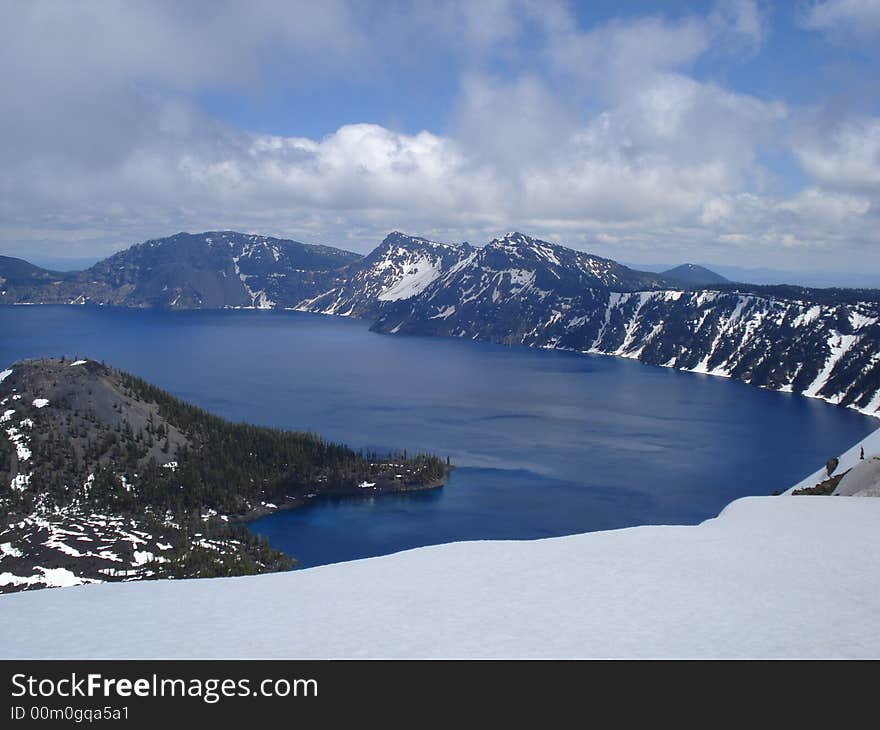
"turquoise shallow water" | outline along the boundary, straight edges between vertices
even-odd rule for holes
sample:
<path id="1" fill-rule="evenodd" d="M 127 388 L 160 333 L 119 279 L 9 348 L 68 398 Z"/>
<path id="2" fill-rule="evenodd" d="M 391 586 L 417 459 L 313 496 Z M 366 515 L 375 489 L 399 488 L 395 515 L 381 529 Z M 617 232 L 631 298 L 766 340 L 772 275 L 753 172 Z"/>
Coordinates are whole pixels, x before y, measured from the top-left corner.
<path id="1" fill-rule="evenodd" d="M 51 306 L 43 307 L 0 307 L 0 368 L 21 357 L 89 356 L 135 373 L 226 418 L 314 431 L 357 448 L 426 450 L 450 457 L 457 466 L 445 489 L 370 499 L 324 501 L 303 509 L 278 513 L 250 525 L 309 566 L 462 539 L 526 539 L 642 524 L 694 523 L 715 515 L 734 498 L 785 488 L 877 427 L 877 420 L 804 397 L 765 391 L 725 379 L 643 366 L 633 361 L 447 339 L 385 336 L 368 332 L 368 323 L 292 312 L 166 312 Z"/>

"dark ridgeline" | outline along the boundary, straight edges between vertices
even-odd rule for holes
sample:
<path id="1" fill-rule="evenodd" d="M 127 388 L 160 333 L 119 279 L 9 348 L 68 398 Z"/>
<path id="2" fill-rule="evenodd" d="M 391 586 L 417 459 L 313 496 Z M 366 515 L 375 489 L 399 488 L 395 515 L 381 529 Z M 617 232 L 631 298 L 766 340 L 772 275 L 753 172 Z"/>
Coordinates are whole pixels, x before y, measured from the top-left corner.
<path id="1" fill-rule="evenodd" d="M 239 307 L 278 308 L 368 318 L 377 332 L 445 336 L 626 356 L 650 364 L 727 376 L 757 386 L 806 394 L 871 413 L 880 405 L 880 294 L 879 290 L 815 289 L 784 285 L 764 286 L 728 282 L 707 269 L 687 264 L 660 274 L 637 271 L 611 260 L 513 232 L 479 248 L 442 244 L 394 231 L 367 257 L 335 249 L 231 232 L 178 235 L 139 244 L 79 273 L 60 274 L 42 270 L 18 260 L 0 258 L 0 303 L 83 303 L 179 309 Z"/>
<path id="2" fill-rule="evenodd" d="M 18 259 L 0 256 L 0 302 L 69 303 L 91 303 L 130 307 L 203 308 L 287 306 L 299 300 L 298 291 L 309 293 L 333 277 L 328 273 L 361 259 L 361 255 L 334 248 L 229 231 L 197 234 L 182 233 L 138 244 L 101 261 L 83 272 L 52 272 L 40 269 Z"/>
<path id="3" fill-rule="evenodd" d="M 237 522 L 326 495 L 364 495 L 435 487 L 444 482 L 448 465 L 434 456 L 365 454 L 324 440 L 318 435 L 228 422 L 180 400 L 138 378 L 92 361 L 39 360 L 15 363 L 0 384 L 0 413 L 4 420 L 0 438 L 0 484 L 11 485 L 0 493 L 0 543 L 10 543 L 15 549 L 2 556 L 2 570 L 24 578 L 63 568 L 81 579 L 107 580 L 252 574 L 288 569 L 294 563 Z M 49 580 L 0 586 L 0 591 L 47 585 Z"/>

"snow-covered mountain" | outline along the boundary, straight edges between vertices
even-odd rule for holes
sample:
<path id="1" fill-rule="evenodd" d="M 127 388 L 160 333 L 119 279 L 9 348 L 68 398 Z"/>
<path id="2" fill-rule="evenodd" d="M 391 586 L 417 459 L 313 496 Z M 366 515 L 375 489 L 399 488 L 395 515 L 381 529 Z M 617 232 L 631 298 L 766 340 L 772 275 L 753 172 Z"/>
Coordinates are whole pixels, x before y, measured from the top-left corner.
<path id="1" fill-rule="evenodd" d="M 40 269 L 18 260 L 0 258 L 0 302 L 96 303 L 177 308 L 280 308 L 373 319 L 376 332 L 449 336 L 635 358 L 645 363 L 734 378 L 757 386 L 815 396 L 874 415 L 880 413 L 880 293 L 875 290 L 831 290 L 724 283 L 684 285 L 663 275 L 636 271 L 612 260 L 512 232 L 480 248 L 444 244 L 394 231 L 365 258 L 342 250 L 231 232 L 182 234 L 133 246 L 81 273 L 61 274 Z"/>
<path id="2" fill-rule="evenodd" d="M 756 287 L 729 285 L 715 289 L 674 287 L 659 277 L 637 272 L 609 261 L 517 234 L 509 234 L 472 253 L 409 301 L 384 309 L 373 328 L 382 332 L 449 336 L 628 357 L 649 364 L 735 378 L 754 385 L 817 397 L 874 415 L 880 408 L 880 304 L 876 292 L 808 290 L 791 287 Z"/>
<path id="3" fill-rule="evenodd" d="M 386 303 L 408 300 L 420 294 L 439 277 L 469 255 L 473 250 L 469 245 L 454 246 L 396 232 L 390 234 L 369 255 L 339 271 L 330 284 L 315 295 L 298 302 L 294 308 L 303 311 L 358 317 L 372 316 Z"/>
<path id="4" fill-rule="evenodd" d="M 530 344 L 529 338 L 547 324 L 545 314 L 560 311 L 594 311 L 610 288 L 626 291 L 661 288 L 665 283 L 659 276 L 635 271 L 609 260 L 516 233 L 510 233 L 479 249 L 470 249 L 458 262 L 437 278 L 417 296 L 394 307 L 386 307 L 376 325 L 376 330 L 394 333 L 434 334 Z"/>
<path id="5" fill-rule="evenodd" d="M 880 407 L 880 305 L 876 302 L 849 301 L 817 303 L 808 300 L 788 299 L 735 292 L 671 292 L 609 295 L 605 321 L 594 331 L 576 333 L 569 331 L 559 337 L 562 344 L 570 338 L 573 347 L 580 337 L 592 338 L 589 351 L 635 358 L 646 363 L 735 378 L 762 387 L 822 398 L 830 402 L 852 406 L 874 415 Z"/>
<path id="6" fill-rule="evenodd" d="M 159 307 L 171 309 L 226 308 L 290 309 L 348 316 L 373 317 L 383 304 L 413 297 L 472 250 L 468 245 L 454 246 L 392 231 L 367 257 L 340 249 L 230 231 L 193 234 L 183 233 L 135 245 L 104 260 L 84 272 L 51 272 L 14 258 L 0 257 L 0 303 L 29 303 L 100 304 L 134 307 Z"/>

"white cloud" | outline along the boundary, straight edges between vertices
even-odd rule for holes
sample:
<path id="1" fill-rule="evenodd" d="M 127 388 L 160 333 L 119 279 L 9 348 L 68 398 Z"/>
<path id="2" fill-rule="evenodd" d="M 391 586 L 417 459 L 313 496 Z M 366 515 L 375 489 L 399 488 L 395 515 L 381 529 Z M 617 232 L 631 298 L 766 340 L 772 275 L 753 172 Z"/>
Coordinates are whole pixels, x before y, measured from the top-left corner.
<path id="1" fill-rule="evenodd" d="M 71 255 L 108 250 L 181 229 L 240 228 L 366 250 L 393 227 L 473 243 L 515 227 L 627 259 L 668 245 L 671 259 L 701 259 L 699 251 L 739 260 L 744 250 L 763 256 L 776 245 L 824 251 L 832 244 L 856 250 L 877 243 L 880 124 L 870 117 L 836 121 L 823 132 L 804 128 L 795 152 L 811 182 L 801 192 L 774 197 L 764 192 L 761 152 L 768 145 L 779 146 L 789 107 L 695 77 L 692 67 L 708 54 L 754 54 L 767 37 L 766 21 L 755 2 L 728 0 L 703 16 L 633 18 L 582 31 L 564 5 L 523 0 L 380 7 L 368 16 L 361 5 L 336 1 L 319 4 L 276 2 L 192 6 L 167 3 L 4 5 L 0 11 L 0 62 L 17 73 L 0 76 L 0 92 L 9 111 L 0 117 L 0 246 L 19 256 L 68 242 Z M 318 76 L 328 82 L 441 53 L 466 62 L 450 124 L 411 134 L 376 124 L 348 123 L 320 138 L 268 135 L 232 128 L 205 115 L 192 100 L 192 93 L 282 81 L 287 89 Z"/>
<path id="2" fill-rule="evenodd" d="M 799 192 L 794 198 L 780 202 L 777 209 L 789 211 L 812 223 L 820 223 L 826 226 L 838 226 L 855 218 L 866 216 L 871 210 L 871 201 L 861 196 L 828 192 L 812 187 Z"/>
<path id="3" fill-rule="evenodd" d="M 833 35 L 869 38 L 880 35 L 880 3 L 876 0 L 825 0 L 821 2 L 815 2 L 808 7 L 802 18 L 802 25 L 809 29 L 828 32 Z"/>
<path id="4" fill-rule="evenodd" d="M 754 0 L 719 0 L 707 16 L 691 15 L 673 20 L 658 16 L 609 21 L 584 32 L 569 17 L 568 22 L 556 21 L 548 26 L 547 54 L 556 70 L 600 90 L 613 99 L 629 93 L 643 84 L 650 83 L 653 75 L 687 71 L 702 55 L 751 55 L 760 48 L 767 34 L 766 21 Z"/>
<path id="5" fill-rule="evenodd" d="M 526 78 L 508 85 L 480 77 L 466 85 L 457 138 L 425 132 L 411 135 L 368 124 L 347 125 L 320 140 L 234 133 L 181 106 L 145 105 L 141 123 L 155 126 L 99 175 L 82 174 L 73 185 L 55 182 L 52 170 L 35 171 L 7 191 L 5 214 L 15 221 L 22 206 L 81 216 L 93 222 L 115 218 L 137 220 L 143 228 L 153 219 L 191 225 L 195 219 L 213 228 L 231 217 L 275 230 L 304 216 L 323 221 L 345 220 L 386 227 L 428 225 L 464 230 L 505 228 L 524 221 L 544 229 L 554 226 L 573 228 L 600 224 L 652 226 L 682 224 L 691 216 L 700 216 L 707 199 L 739 190 L 753 160 L 757 141 L 785 110 L 673 75 L 662 75 L 627 102 L 579 124 L 538 80 Z M 326 234 L 341 227 L 329 222 Z"/>
<path id="6" fill-rule="evenodd" d="M 217 0 L 209 5 L 158 0 L 147 2 L 108 3 L 85 0 L 75 3 L 59 3 L 48 0 L 36 0 L 22 4 L 5 3 L 0 10 L 4 54 L 20 74 L 56 85 L 72 82 L 78 84 L 91 79 L 97 86 L 108 81 L 155 84 L 185 90 L 202 87 L 257 83 L 267 77 L 267 63 L 288 71 L 294 63 L 305 74 L 367 56 L 367 39 L 363 25 L 354 15 L 351 4 L 338 0 L 315 3 L 292 0 L 258 0 L 245 4 L 229 0 Z"/>
<path id="7" fill-rule="evenodd" d="M 809 175 L 831 189 L 865 191 L 880 195 L 880 117 L 855 117 L 832 122 L 827 125 L 816 124 L 796 144 L 794 148 L 800 162 Z"/>
<path id="8" fill-rule="evenodd" d="M 583 84 L 589 84 L 592 92 L 599 91 L 607 98 L 615 99 L 648 81 L 655 74 L 684 68 L 690 65 L 710 46 L 711 34 L 704 19 L 689 18 L 673 22 L 655 16 L 631 21 L 614 20 L 586 32 L 581 32 L 573 24 L 563 30 L 557 28 L 549 40 L 547 53 L 555 69 Z"/>
<path id="9" fill-rule="evenodd" d="M 775 199 L 747 193 L 720 196 L 709 201 L 704 208 L 700 227 L 689 227 L 687 235 L 693 237 L 702 236 L 712 242 L 708 247 L 722 248 L 727 245 L 752 258 L 749 265 L 759 262 L 798 269 L 813 262 L 836 262 L 834 270 L 846 269 L 847 257 L 857 253 L 862 261 L 874 255 L 871 248 L 880 243 L 880 233 L 877 229 L 878 217 L 869 199 L 863 196 L 843 193 L 832 193 L 817 187 L 809 187 L 790 197 Z M 793 259 L 790 249 L 798 249 L 797 257 Z M 731 257 L 730 263 L 742 263 Z"/>
<path id="10" fill-rule="evenodd" d="M 565 141 L 576 127 L 575 111 L 548 87 L 544 81 L 535 75 L 524 75 L 511 82 L 482 74 L 472 74 L 464 77 L 455 115 L 455 136 L 474 159 L 487 161 L 506 174 L 515 176 L 525 163 L 538 159 L 545 165 L 551 166 L 553 161 L 566 154 Z"/>

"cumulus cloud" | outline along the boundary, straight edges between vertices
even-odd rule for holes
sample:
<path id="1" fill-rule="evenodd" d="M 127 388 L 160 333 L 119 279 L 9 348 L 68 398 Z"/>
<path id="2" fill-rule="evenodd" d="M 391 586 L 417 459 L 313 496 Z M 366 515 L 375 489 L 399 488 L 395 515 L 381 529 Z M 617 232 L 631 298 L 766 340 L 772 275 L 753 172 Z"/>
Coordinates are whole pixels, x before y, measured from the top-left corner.
<path id="1" fill-rule="evenodd" d="M 699 79 L 693 67 L 709 54 L 752 56 L 767 39 L 766 19 L 753 1 L 723 0 L 705 15 L 612 19 L 584 31 L 565 4 L 518 0 L 377 6 L 368 14 L 361 4 L 334 0 L 323 3 L 258 2 L 193 5 L 166 3 L 3 5 L 0 14 L 0 62 L 17 72 L 0 76 L 0 91 L 10 112 L 0 117 L 0 244 L 6 253 L 59 252 L 62 241 L 71 255 L 101 254 L 139 240 L 184 229 L 238 228 L 367 250 L 390 229 L 399 228 L 450 240 L 481 241 L 513 227 L 629 260 L 667 249 L 671 260 L 765 255 L 776 247 L 826 250 L 831 244 L 863 247 L 877 242 L 879 123 L 870 117 L 839 119 L 825 127 L 805 125 L 792 151 L 811 181 L 801 192 L 772 196 L 763 188 L 769 173 L 761 163 L 764 148 L 780 147 L 792 112 L 785 103 L 730 89 L 719 80 Z M 285 90 L 385 71 L 397 63 L 419 64 L 436 55 L 458 65 L 460 87 L 448 117 L 429 130 L 407 132 L 356 120 L 317 137 L 270 135 L 237 128 L 211 118 L 198 106 L 198 93 L 281 83 Z"/>

